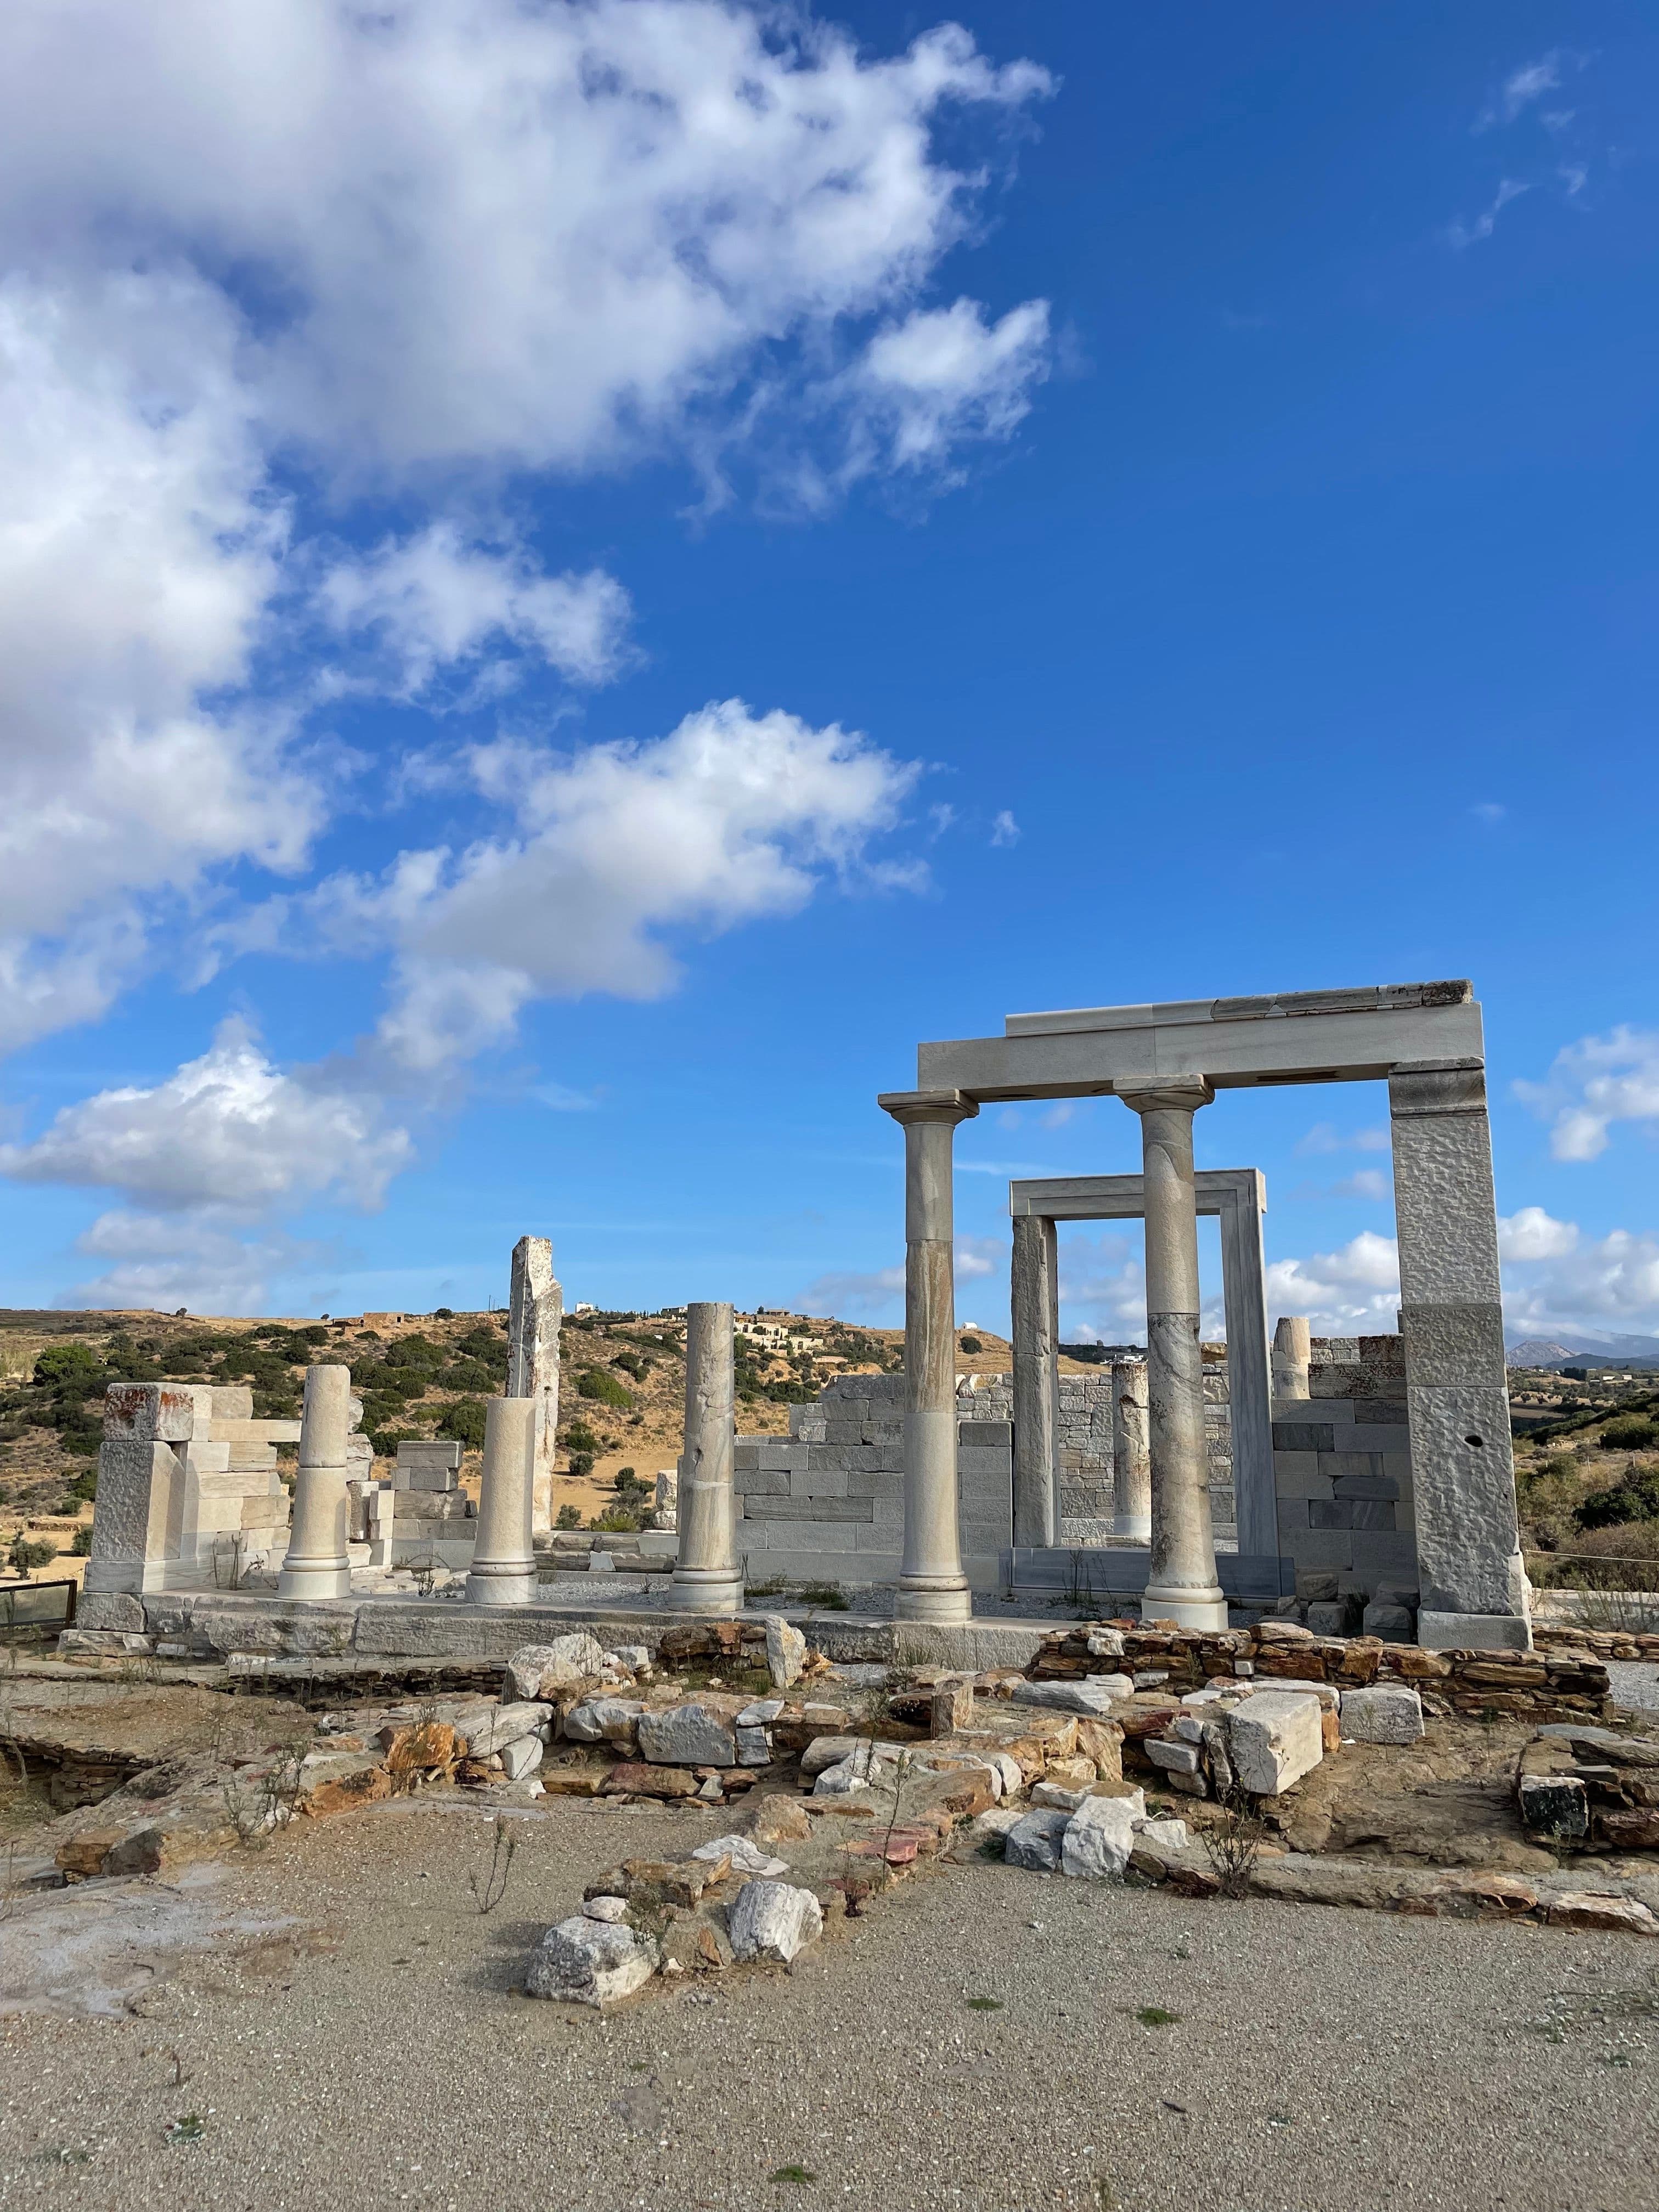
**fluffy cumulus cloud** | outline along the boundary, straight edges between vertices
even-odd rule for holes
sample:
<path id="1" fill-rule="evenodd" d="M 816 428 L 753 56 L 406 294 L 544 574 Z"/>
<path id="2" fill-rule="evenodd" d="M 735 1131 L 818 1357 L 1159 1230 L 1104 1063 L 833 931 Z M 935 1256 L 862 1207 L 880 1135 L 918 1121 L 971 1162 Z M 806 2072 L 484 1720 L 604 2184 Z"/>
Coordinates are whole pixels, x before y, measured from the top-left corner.
<path id="1" fill-rule="evenodd" d="M 408 1132 L 386 1122 L 373 1097 L 311 1085 L 272 1066 L 248 1025 L 234 1019 L 224 1023 L 209 1051 L 153 1086 L 125 1085 L 107 1090 L 61 1111 L 34 1142 L 0 1146 L 0 1172 L 16 1179 L 118 1189 L 143 1206 L 166 1210 L 209 1207 L 222 1217 L 252 1218 L 275 1204 L 333 1194 L 364 1207 L 379 1204 L 389 1178 L 410 1162 L 413 1148 Z"/>
<path id="2" fill-rule="evenodd" d="M 672 988 L 679 964 L 666 933 L 711 934 L 750 920 L 797 911 L 825 875 L 896 879 L 866 853 L 871 840 L 893 823 L 917 770 L 838 726 L 817 729 L 780 710 L 759 715 L 736 700 L 706 706 L 654 744 L 598 745 L 566 757 L 500 744 L 478 750 L 470 769 L 479 792 L 500 802 L 508 826 L 465 848 L 407 851 L 381 878 L 337 878 L 320 890 L 312 919 L 331 941 L 350 949 L 380 943 L 394 951 L 399 982 L 377 1040 L 383 1057 L 402 1069 L 436 1069 L 503 1037 L 528 1000 L 598 991 L 647 1000 Z"/>
<path id="3" fill-rule="evenodd" d="M 273 1283 L 301 1273 L 313 1275 L 328 1257 L 322 1248 L 274 1232 L 250 1237 L 209 1213 L 159 1215 L 120 1208 L 100 1215 L 76 1241 L 76 1252 L 85 1259 L 105 1263 L 101 1271 L 75 1285 L 62 1301 L 68 1305 L 100 1310 L 155 1310 L 217 1316 L 268 1312 Z"/>
<path id="4" fill-rule="evenodd" d="M 143 962 L 159 908 L 193 911 L 241 866 L 295 872 L 337 802 L 338 770 L 296 725 L 317 686 L 272 687 L 317 624 L 362 648 L 346 676 L 412 698 L 447 670 L 493 681 L 515 654 L 589 684 L 617 672 L 629 611 L 625 586 L 597 567 L 546 575 L 510 529 L 472 519 L 510 510 L 522 471 L 554 478 L 678 451 L 719 471 L 762 421 L 775 454 L 791 421 L 830 451 L 817 477 L 951 465 L 961 441 L 1006 436 L 1045 363 L 1045 305 L 926 307 L 925 286 L 973 221 L 985 164 L 954 167 L 938 148 L 939 125 L 999 126 L 1049 88 L 1041 69 L 993 63 L 949 24 L 883 58 L 807 17 L 707 0 L 396 0 L 369 12 L 340 0 L 248 0 L 229 18 L 206 0 L 136 9 L 118 0 L 21 0 L 0 14 L 0 118 L 9 185 L 0 217 L 0 456 L 9 489 L 0 554 L 0 1044 L 96 1015 Z M 416 523 L 368 553 L 323 555 L 295 535 L 290 481 L 349 522 L 355 498 L 393 496 Z"/>
<path id="5" fill-rule="evenodd" d="M 1398 1255 L 1395 1239 L 1364 1231 L 1336 1252 L 1274 1261 L 1266 1270 L 1269 1316 L 1291 1313 L 1308 1316 L 1316 1334 L 1344 1334 L 1392 1333 L 1396 1328 L 1400 1300 Z"/>
<path id="6" fill-rule="evenodd" d="M 1561 1050 L 1543 1083 L 1516 1082 L 1515 1093 L 1551 1125 L 1551 1150 L 1555 1158 L 1572 1162 L 1591 1161 L 1607 1149 L 1612 1126 L 1621 1121 L 1634 1123 L 1650 1136 L 1659 1132 L 1659 1033 L 1620 1024 L 1607 1036 L 1587 1037 Z"/>
<path id="7" fill-rule="evenodd" d="M 1650 1332 L 1659 1329 L 1659 1237 L 1620 1229 L 1600 1237 L 1584 1236 L 1576 1224 L 1554 1218 L 1536 1205 L 1499 1221 L 1500 1252 L 1504 1263 L 1505 1317 L 1510 1329 L 1532 1335 L 1577 1332 Z"/>

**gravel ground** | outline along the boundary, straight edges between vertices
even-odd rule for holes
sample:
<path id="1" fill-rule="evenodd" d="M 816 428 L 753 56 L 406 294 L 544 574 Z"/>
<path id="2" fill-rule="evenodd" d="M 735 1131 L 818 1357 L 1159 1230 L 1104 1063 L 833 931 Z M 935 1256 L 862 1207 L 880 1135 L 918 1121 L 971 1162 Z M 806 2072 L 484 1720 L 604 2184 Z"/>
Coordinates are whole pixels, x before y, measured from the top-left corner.
<path id="1" fill-rule="evenodd" d="M 514 1820 L 521 1844 L 501 1909 L 481 1918 L 467 1890 L 489 1843 L 483 1816 L 436 1799 L 301 1829 L 193 1882 L 210 1889 L 221 1932 L 207 1951 L 173 1956 L 125 2019 L 17 2014 L 0 2027 L 0 2202 L 124 2212 L 331 2212 L 407 2203 L 470 2212 L 811 2205 L 1000 2212 L 1377 2212 L 1377 2207 L 1515 2212 L 1651 2212 L 1659 2036 L 1659 1942 L 1296 1907 L 1211 1904 L 1037 1877 L 982 1862 L 929 1870 L 864 1920 L 834 1928 L 796 1969 L 665 1984 L 610 2020 L 515 1994 L 527 1951 L 549 1921 L 573 1907 L 587 1873 L 636 1851 L 684 1848 L 721 1817 L 564 1804 Z M 3 1934 L 19 1941 L 27 1900 Z"/>
<path id="2" fill-rule="evenodd" d="M 1605 1662 L 1615 1701 L 1621 1707 L 1637 1712 L 1659 1711 L 1659 1664 L 1649 1662 L 1626 1662 L 1610 1661 Z"/>

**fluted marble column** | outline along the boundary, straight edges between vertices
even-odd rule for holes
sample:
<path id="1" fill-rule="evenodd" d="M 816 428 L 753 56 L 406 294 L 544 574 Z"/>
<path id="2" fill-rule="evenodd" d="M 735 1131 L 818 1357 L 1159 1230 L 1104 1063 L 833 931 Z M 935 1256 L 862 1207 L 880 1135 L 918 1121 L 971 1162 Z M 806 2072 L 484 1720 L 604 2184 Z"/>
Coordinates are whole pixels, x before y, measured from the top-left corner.
<path id="1" fill-rule="evenodd" d="M 472 1603 L 521 1604 L 532 1602 L 537 1595 L 537 1576 L 533 1547 L 535 1454 L 542 1411 L 536 1396 L 493 1398 L 488 1401 L 477 1539 L 466 1586 L 466 1600 Z"/>
<path id="2" fill-rule="evenodd" d="M 1200 1334 L 1200 1295 L 1192 1127 L 1194 1112 L 1214 1097 L 1208 1083 L 1190 1080 L 1127 1088 L 1118 1093 L 1141 1121 L 1148 1324 L 1148 1401 L 1152 1483 L 1151 1571 L 1143 1598 L 1143 1619 L 1172 1619 L 1186 1628 L 1225 1627 L 1228 1608 L 1218 1581 L 1208 1486 Z"/>
<path id="3" fill-rule="evenodd" d="M 954 1089 L 881 1095 L 877 1103 L 904 1127 L 906 1139 L 906 1407 L 904 1432 L 904 1544 L 896 1609 L 898 1618 L 956 1623 L 971 1619 L 971 1597 L 961 1563 L 955 1358 L 952 1156 L 955 1127 L 978 1113 L 977 1104 Z"/>
<path id="4" fill-rule="evenodd" d="M 678 1491 L 678 1553 L 671 1599 L 679 1609 L 711 1615 L 739 1612 L 744 1603 L 744 1578 L 735 1554 L 733 1476 L 735 1393 L 733 1307 L 727 1302 L 703 1302 L 687 1305 L 684 1450 L 679 1465 Z"/>
<path id="5" fill-rule="evenodd" d="M 307 1369 L 304 1387 L 299 1466 L 294 1498 L 289 1545 L 278 1579 L 277 1595 L 286 1598 L 327 1598 L 349 1595 L 348 1466 L 347 1440 L 352 1419 L 349 1368 L 344 1365 L 316 1364 Z"/>
<path id="6" fill-rule="evenodd" d="M 1152 1534 L 1147 1367 L 1144 1360 L 1117 1360 L 1112 1366 L 1114 1480 L 1115 1516 L 1114 1528 L 1118 1539 L 1138 1545 L 1149 1543 Z"/>

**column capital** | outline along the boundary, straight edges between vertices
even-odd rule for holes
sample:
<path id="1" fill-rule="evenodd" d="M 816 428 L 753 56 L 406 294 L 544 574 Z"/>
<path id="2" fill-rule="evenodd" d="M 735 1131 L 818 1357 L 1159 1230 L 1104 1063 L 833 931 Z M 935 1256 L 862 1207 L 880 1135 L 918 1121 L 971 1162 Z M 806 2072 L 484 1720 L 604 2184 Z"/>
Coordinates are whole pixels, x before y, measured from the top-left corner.
<path id="1" fill-rule="evenodd" d="M 1115 1079 L 1114 1094 L 1132 1110 L 1139 1114 L 1167 1110 L 1195 1110 L 1214 1101 L 1214 1087 L 1206 1077 L 1160 1078 L 1152 1075 Z"/>
<path id="2" fill-rule="evenodd" d="M 878 1094 L 877 1105 L 904 1127 L 915 1123 L 942 1123 L 953 1127 L 968 1119 L 978 1116 L 979 1103 L 956 1089 L 937 1089 Z"/>

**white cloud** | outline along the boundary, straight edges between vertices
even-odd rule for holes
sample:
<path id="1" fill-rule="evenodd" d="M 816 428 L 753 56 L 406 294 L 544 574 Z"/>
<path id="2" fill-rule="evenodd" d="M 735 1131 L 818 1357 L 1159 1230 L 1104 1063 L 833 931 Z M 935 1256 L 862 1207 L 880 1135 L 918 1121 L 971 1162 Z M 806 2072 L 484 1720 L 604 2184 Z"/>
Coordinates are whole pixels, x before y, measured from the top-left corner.
<path id="1" fill-rule="evenodd" d="M 1297 1156 L 1327 1155 L 1347 1150 L 1371 1152 L 1387 1152 L 1391 1148 L 1391 1136 L 1387 1127 L 1365 1127 L 1346 1133 L 1340 1133 L 1332 1123 L 1323 1122 L 1316 1125 L 1296 1143 L 1293 1150 Z"/>
<path id="2" fill-rule="evenodd" d="M 892 825 L 918 771 L 838 726 L 817 730 L 781 710 L 757 715 L 738 700 L 708 705 L 656 743 L 599 744 L 569 756 L 490 746 L 474 757 L 477 784 L 511 809 L 511 830 L 453 854 L 446 848 L 406 853 L 380 881 L 338 878 L 319 894 L 315 919 L 336 943 L 356 948 L 380 942 L 395 949 L 401 981 L 379 1034 L 381 1049 L 403 1069 L 434 1069 L 507 1036 L 526 1001 L 599 991 L 647 1000 L 673 988 L 679 965 L 663 933 L 678 929 L 714 934 L 748 921 L 798 911 L 825 877 L 861 874 L 884 885 L 916 880 L 869 860 L 870 841 Z"/>
<path id="3" fill-rule="evenodd" d="M 883 1325 L 902 1314 L 905 1279 L 905 1268 L 901 1265 L 869 1272 L 828 1271 L 806 1285 L 792 1303 L 804 1312 L 842 1317 L 860 1316 Z"/>
<path id="4" fill-rule="evenodd" d="M 994 818 L 990 842 L 994 847 L 1008 847 L 1017 842 L 1020 834 L 1017 821 L 1010 811 L 1005 809 L 999 811 Z"/>
<path id="5" fill-rule="evenodd" d="M 1528 1208 L 1510 1224 L 1511 1249 L 1515 1224 L 1529 1224 L 1518 1248 L 1505 1251 L 1505 1316 L 1507 1326 L 1528 1334 L 1552 1334 L 1614 1322 L 1647 1332 L 1659 1331 L 1659 1237 L 1620 1230 L 1597 1239 L 1584 1239 L 1574 1224 L 1554 1222 L 1539 1208 Z"/>
<path id="6" fill-rule="evenodd" d="M 861 475 L 878 465 L 901 469 L 939 465 L 955 446 L 969 439 L 1007 438 L 1029 411 L 1032 386 L 1048 373 L 1049 339 L 1048 302 L 1030 301 L 989 325 L 978 302 L 960 298 L 947 310 L 918 310 L 876 335 L 842 387 L 861 398 L 862 432 L 848 473 Z"/>
<path id="7" fill-rule="evenodd" d="M 274 1279 L 318 1266 L 326 1257 L 322 1248 L 276 1235 L 246 1240 L 210 1218 L 174 1215 L 159 1216 L 118 1210 L 101 1215 L 76 1243 L 78 1252 L 112 1262 L 104 1273 L 66 1291 L 59 1304 L 102 1310 L 138 1309 L 174 1312 L 181 1307 L 198 1316 L 231 1316 L 269 1312 Z"/>
<path id="8" fill-rule="evenodd" d="M 697 0 L 394 0 L 368 12 L 341 0 L 240 0 L 233 31 L 210 0 L 17 0 L 0 14 L 0 127 L 9 173 L 1 228 L 0 404 L 0 1046 L 96 1015 L 143 963 L 157 921 L 224 897 L 238 865 L 293 872 L 335 805 L 341 764 L 296 747 L 296 707 L 255 713 L 246 702 L 261 678 L 315 702 L 291 667 L 316 618 L 317 549 L 294 543 L 275 468 L 297 464 L 339 527 L 360 492 L 392 495 L 407 521 L 376 553 L 333 562 L 322 602 L 337 623 L 367 629 L 386 684 L 410 697 L 455 667 L 488 691 L 508 653 L 534 655 L 583 684 L 616 672 L 627 611 L 623 587 L 599 568 L 544 576 L 511 538 L 490 539 L 453 518 L 505 505 L 511 471 L 586 472 L 679 450 L 707 471 L 748 442 L 771 457 L 791 434 L 860 454 L 857 470 L 951 472 L 953 441 L 1008 435 L 1044 362 L 1047 308 L 1033 301 L 994 319 L 969 300 L 938 311 L 919 304 L 945 253 L 967 238 L 983 187 L 983 140 L 1050 88 L 1034 65 L 994 66 L 948 23 L 884 60 L 805 16 Z M 935 133 L 968 120 L 979 143 L 961 167 L 941 154 Z"/>
<path id="9" fill-rule="evenodd" d="M 1306 1315 L 1317 1334 L 1391 1334 L 1396 1328 L 1400 1299 L 1397 1248 L 1394 1239 L 1364 1231 L 1336 1252 L 1272 1262 L 1266 1271 L 1269 1318 L 1283 1314 Z"/>
<path id="10" fill-rule="evenodd" d="M 1445 235 L 1448 244 L 1459 252 L 1492 236 L 1499 216 L 1507 205 L 1532 189 L 1531 184 L 1514 179 L 1502 178 L 1489 205 L 1469 221 L 1455 220 L 1447 227 Z"/>
<path id="11" fill-rule="evenodd" d="M 395 666 L 389 687 L 410 698 L 429 686 L 440 668 L 478 659 L 491 641 L 516 646 L 584 685 L 605 683 L 618 673 L 632 609 L 628 592 L 604 570 L 544 576 L 517 545 L 494 550 L 465 541 L 455 524 L 440 521 L 406 540 L 388 540 L 368 556 L 336 562 L 320 580 L 318 599 L 332 628 L 340 634 L 369 633 L 382 645 Z"/>
<path id="12" fill-rule="evenodd" d="M 1333 1195 L 1375 1201 L 1383 1200 L 1390 1194 L 1390 1180 L 1382 1171 L 1376 1170 L 1360 1170 L 1333 1186 Z"/>
<path id="13" fill-rule="evenodd" d="M 1522 1263 L 1554 1259 L 1573 1251 L 1580 1236 L 1576 1224 L 1555 1220 L 1540 1206 L 1522 1207 L 1512 1217 L 1499 1217 L 1498 1224 L 1500 1261 Z"/>
<path id="14" fill-rule="evenodd" d="M 113 1087 L 61 1111 L 33 1144 L 0 1146 L 0 1172 L 21 1181 L 116 1188 L 143 1204 L 168 1210 L 207 1206 L 248 1218 L 280 1202 L 332 1194 L 366 1207 L 379 1205 L 388 1180 L 411 1162 L 414 1149 L 407 1131 L 386 1124 L 373 1098 L 308 1085 L 272 1066 L 247 1024 L 234 1018 L 223 1023 L 209 1052 L 155 1085 Z"/>
<path id="15" fill-rule="evenodd" d="M 1586 1037 L 1560 1051 L 1542 1084 L 1518 1081 L 1513 1085 L 1516 1094 L 1551 1125 L 1551 1151 L 1557 1159 L 1573 1162 L 1591 1161 L 1607 1149 L 1611 1126 L 1622 1121 L 1645 1126 L 1649 1134 L 1659 1133 L 1659 1033 L 1620 1024 L 1605 1037 Z"/>
<path id="16" fill-rule="evenodd" d="M 1474 126 L 1477 132 L 1515 121 L 1528 106 L 1561 85 L 1562 51 L 1556 49 L 1513 71 L 1504 81 L 1496 98 L 1481 112 Z"/>

